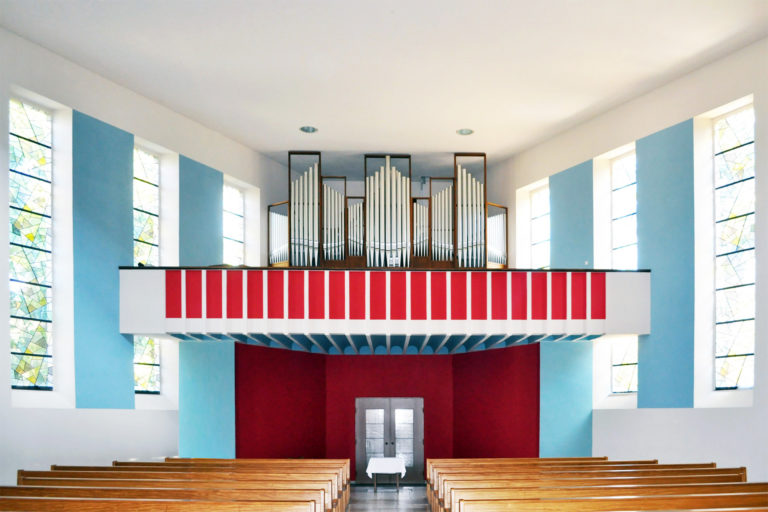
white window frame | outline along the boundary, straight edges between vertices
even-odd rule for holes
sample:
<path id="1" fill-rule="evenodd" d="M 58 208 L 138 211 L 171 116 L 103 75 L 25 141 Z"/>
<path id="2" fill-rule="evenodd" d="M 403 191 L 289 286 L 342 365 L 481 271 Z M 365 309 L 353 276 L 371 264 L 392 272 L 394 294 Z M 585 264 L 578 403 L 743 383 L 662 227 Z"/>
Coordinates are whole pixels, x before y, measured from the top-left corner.
<path id="1" fill-rule="evenodd" d="M 53 161 L 52 202 L 52 217 L 56 219 L 52 225 L 53 237 L 53 249 L 54 285 L 52 290 L 53 316 L 52 336 L 53 342 L 54 364 L 53 391 L 11 389 L 11 406 L 19 408 L 74 408 L 76 404 L 75 385 L 74 341 L 74 292 L 72 190 L 72 109 L 23 88 L 11 87 L 10 97 L 4 98 L 0 109 L 6 134 L 9 130 L 8 122 L 9 118 L 8 104 L 10 99 L 16 99 L 48 111 L 52 114 L 52 157 Z M 10 368 L 10 352 L 5 350 L 0 362 L 6 370 Z M 9 157 L 6 135 L 0 155 L 8 163 Z M 8 252 L 0 259 L 8 266 Z M 8 180 L 3 180 L 6 196 L 8 192 Z M 7 216 L 3 225 L 8 226 Z M 6 265 L 5 275 L 10 274 Z M 5 308 L 6 318 L 10 312 Z M 9 215 L 6 207 L 4 215 Z M 3 244 L 6 252 L 8 244 Z M 6 302 L 2 307 L 9 308 Z"/>
<path id="2" fill-rule="evenodd" d="M 515 213 L 515 268 L 533 268 L 532 255 L 532 241 L 531 230 L 532 214 L 531 210 L 533 193 L 545 187 L 549 188 L 549 179 L 548 177 L 520 188 L 516 190 Z M 550 236 L 550 264 L 547 268 L 551 265 L 551 233 Z M 550 234 L 551 232 L 551 205 L 550 207 Z"/>
<path id="3" fill-rule="evenodd" d="M 159 258 L 161 266 L 175 267 L 179 265 L 179 154 L 135 135 L 133 146 L 160 157 L 160 212 L 159 221 L 160 229 Z M 135 401 L 135 409 L 148 410 L 178 410 L 179 404 L 179 342 L 169 337 L 154 337 L 158 340 L 161 354 L 160 363 L 160 394 L 134 393 Z"/>
<path id="4" fill-rule="evenodd" d="M 635 151 L 635 143 L 632 142 L 600 155 L 593 160 L 593 217 L 594 265 L 596 269 L 609 269 L 613 268 L 612 225 L 612 165 L 613 161 Z M 617 343 L 625 342 L 630 335 L 606 335 L 593 342 L 593 409 L 630 409 L 637 408 L 638 392 L 624 393 L 612 393 L 612 347 Z"/>
<path id="5" fill-rule="evenodd" d="M 695 235 L 694 252 L 695 265 L 694 348 L 694 408 L 707 408 L 750 407 L 754 404 L 754 389 L 715 390 L 715 341 L 714 337 L 715 315 L 715 255 L 714 242 L 715 238 L 714 217 L 714 145 L 713 128 L 715 120 L 725 115 L 753 105 L 753 96 L 749 95 L 712 110 L 694 118 L 694 231 Z"/>

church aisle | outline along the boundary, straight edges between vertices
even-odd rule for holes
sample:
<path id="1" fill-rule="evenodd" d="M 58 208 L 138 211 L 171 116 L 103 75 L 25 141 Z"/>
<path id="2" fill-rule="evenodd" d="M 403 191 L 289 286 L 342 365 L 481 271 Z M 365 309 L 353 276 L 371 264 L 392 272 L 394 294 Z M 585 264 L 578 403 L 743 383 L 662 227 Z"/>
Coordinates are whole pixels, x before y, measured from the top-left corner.
<path id="1" fill-rule="evenodd" d="M 393 486 L 379 486 L 375 493 L 372 486 L 357 486 L 352 489 L 349 512 L 372 511 L 427 511 L 428 507 L 424 486 L 401 486 L 399 494 Z"/>

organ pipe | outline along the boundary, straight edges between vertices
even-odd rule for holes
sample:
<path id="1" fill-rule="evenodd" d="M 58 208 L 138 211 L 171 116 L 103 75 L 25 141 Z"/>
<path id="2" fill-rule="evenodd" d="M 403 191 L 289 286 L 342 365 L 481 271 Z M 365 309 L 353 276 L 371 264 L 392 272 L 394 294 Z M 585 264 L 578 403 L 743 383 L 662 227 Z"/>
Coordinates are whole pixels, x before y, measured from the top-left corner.
<path id="1" fill-rule="evenodd" d="M 463 166 L 457 165 L 457 224 L 458 228 L 457 235 L 457 258 L 459 267 L 480 267 L 485 265 L 485 219 L 484 196 L 484 184 L 475 179 Z"/>
<path id="2" fill-rule="evenodd" d="M 318 194 L 318 181 L 319 177 L 318 166 L 317 163 L 296 179 L 292 181 L 290 186 L 291 264 L 299 266 L 316 266 L 318 262 L 319 243 L 318 238 L 319 207 Z"/>
<path id="3" fill-rule="evenodd" d="M 410 178 L 399 172 L 390 162 L 390 157 L 386 155 L 384 164 L 374 175 L 366 177 L 366 218 L 367 266 L 384 266 L 401 267 L 410 265 Z"/>

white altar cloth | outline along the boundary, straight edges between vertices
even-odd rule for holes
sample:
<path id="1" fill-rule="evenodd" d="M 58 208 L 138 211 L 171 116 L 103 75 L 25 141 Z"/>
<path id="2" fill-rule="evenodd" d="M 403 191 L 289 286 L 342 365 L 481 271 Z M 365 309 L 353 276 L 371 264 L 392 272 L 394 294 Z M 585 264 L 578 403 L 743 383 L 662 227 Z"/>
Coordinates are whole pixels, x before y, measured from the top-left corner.
<path id="1" fill-rule="evenodd" d="M 369 461 L 366 471 L 369 478 L 373 478 L 373 474 L 395 474 L 400 473 L 401 477 L 405 477 L 406 471 L 404 460 L 397 457 L 372 457 Z"/>

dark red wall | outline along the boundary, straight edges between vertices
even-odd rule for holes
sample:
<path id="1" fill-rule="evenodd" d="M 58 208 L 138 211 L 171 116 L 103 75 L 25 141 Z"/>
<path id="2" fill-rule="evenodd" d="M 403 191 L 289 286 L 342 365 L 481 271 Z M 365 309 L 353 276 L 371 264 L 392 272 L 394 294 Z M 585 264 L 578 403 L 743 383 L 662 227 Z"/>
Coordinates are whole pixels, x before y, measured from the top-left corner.
<path id="1" fill-rule="evenodd" d="M 454 433 L 453 457 L 537 457 L 539 453 L 539 344 L 454 355 L 453 360 Z"/>
<path id="2" fill-rule="evenodd" d="M 352 459 L 354 475 L 355 441 L 355 397 L 424 397 L 425 457 L 520 456 L 538 456 L 539 414 L 539 349 L 536 345 L 452 355 L 330 356 L 236 344 L 236 449 L 238 457 L 327 457 Z"/>
<path id="3" fill-rule="evenodd" d="M 236 457 L 289 457 L 320 458 L 325 457 L 325 408 L 326 404 L 325 373 L 326 356 L 301 352 L 253 346 L 235 343 L 236 399 Z"/>
<path id="4" fill-rule="evenodd" d="M 453 393 L 452 356 L 381 355 L 376 356 L 328 356 L 326 367 L 326 456 L 333 458 L 351 458 L 353 463 L 352 471 L 354 475 L 355 441 L 355 397 L 424 397 L 424 439 L 425 457 L 453 457 Z"/>

